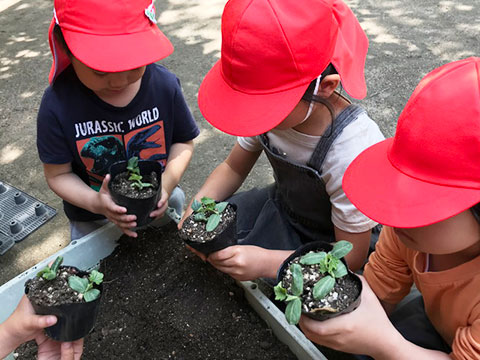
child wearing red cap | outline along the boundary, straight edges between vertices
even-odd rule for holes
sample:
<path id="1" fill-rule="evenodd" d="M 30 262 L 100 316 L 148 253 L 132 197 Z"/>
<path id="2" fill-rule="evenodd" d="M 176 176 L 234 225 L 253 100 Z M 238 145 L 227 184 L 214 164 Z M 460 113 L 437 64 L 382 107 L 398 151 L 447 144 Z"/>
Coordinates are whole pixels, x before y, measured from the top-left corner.
<path id="1" fill-rule="evenodd" d="M 275 183 L 271 186 L 234 195 L 227 200 L 238 205 L 237 216 L 238 246 L 233 246 L 210 255 L 207 260 L 217 268 L 240 280 L 249 280 L 260 277 L 275 278 L 278 267 L 291 251 L 305 242 L 322 239 L 329 241 L 344 239 L 354 243 L 354 250 L 347 260 L 353 269 L 359 269 L 365 261 L 370 242 L 371 229 L 377 224 L 358 211 L 344 195 L 341 184 L 344 171 L 355 156 L 369 146 L 384 139 L 379 129 L 359 105 L 353 105 L 336 90 L 340 82 L 347 93 L 355 98 L 362 99 L 366 94 L 364 67 L 369 41 L 351 10 L 340 0 L 304 0 L 294 1 L 266 0 L 231 0 L 226 4 L 222 18 L 222 41 L 221 58 L 206 76 L 199 90 L 199 107 L 206 119 L 215 127 L 227 133 L 240 137 L 227 159 L 214 170 L 195 197 L 209 196 L 217 200 L 227 199 L 240 187 L 260 155 L 264 151 L 273 168 Z"/>
<path id="2" fill-rule="evenodd" d="M 184 99 L 179 81 L 175 75 L 155 62 L 172 54 L 173 46 L 157 26 L 153 0 L 137 0 L 124 2 L 85 0 L 55 0 L 54 15 L 49 31 L 49 40 L 54 62 L 49 76 L 50 84 L 43 97 L 37 120 L 37 145 L 40 158 L 44 165 L 44 171 L 49 187 L 64 200 L 64 210 L 71 223 L 72 240 L 83 236 L 104 224 L 108 219 L 120 227 L 125 234 L 136 237 L 135 216 L 126 214 L 126 208 L 116 205 L 110 197 L 107 186 L 111 176 L 107 175 L 110 164 L 134 156 L 161 162 L 164 167 L 162 178 L 162 195 L 157 208 L 149 216 L 161 218 L 169 205 L 179 214 L 183 211 L 184 193 L 177 185 L 191 158 L 194 138 L 200 133 Z"/>
<path id="3" fill-rule="evenodd" d="M 60 359 L 65 360 L 79 360 L 83 351 L 83 338 L 72 342 L 60 342 L 52 340 L 45 335 L 43 329 L 55 324 L 57 320 L 55 316 L 51 315 L 45 316 L 36 315 L 32 306 L 27 297 L 23 296 L 17 307 L 10 317 L 4 322 L 0 324 L 0 359 L 6 358 L 10 352 L 14 350 L 23 343 L 35 339 L 38 346 L 38 358 Z"/>
<path id="4" fill-rule="evenodd" d="M 350 200 L 366 215 L 384 225 L 375 252 L 371 254 L 364 271 L 365 281 L 360 307 L 352 313 L 322 323 L 303 318 L 300 323 L 302 330 L 315 342 L 348 352 L 366 354 L 378 359 L 480 359 L 480 83 L 480 58 L 470 58 L 447 64 L 426 75 L 414 91 L 399 118 L 395 136 L 367 149 L 354 160 L 345 173 L 343 187 Z M 422 295 L 398 308 L 390 318 L 386 317 L 410 291 L 413 283 Z"/>

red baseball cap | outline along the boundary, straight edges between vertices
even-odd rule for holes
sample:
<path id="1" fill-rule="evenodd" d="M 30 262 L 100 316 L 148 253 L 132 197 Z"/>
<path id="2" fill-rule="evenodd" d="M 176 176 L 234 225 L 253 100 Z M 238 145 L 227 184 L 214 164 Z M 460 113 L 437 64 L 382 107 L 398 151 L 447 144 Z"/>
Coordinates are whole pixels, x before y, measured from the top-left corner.
<path id="1" fill-rule="evenodd" d="M 395 137 L 376 144 L 363 151 L 348 167 L 343 177 L 343 188 L 347 196 L 360 211 L 370 218 L 385 225 L 402 228 L 420 227 L 436 223 L 456 215 L 480 202 L 480 58 L 469 58 L 464 60 L 447 64 L 426 75 L 416 88 L 399 117 Z"/>
<path id="2" fill-rule="evenodd" d="M 200 87 L 198 101 L 201 112 L 212 125 L 224 132 L 234 135 L 253 136 L 270 130 L 282 122 L 298 103 L 312 80 L 318 77 L 331 62 L 341 77 L 342 84 L 347 93 L 356 98 L 363 98 L 366 94 L 364 67 L 368 46 L 368 40 L 357 19 L 345 3 L 340 0 L 231 0 L 226 4 L 222 17 L 222 39 L 221 58 L 206 75 Z"/>
<path id="3" fill-rule="evenodd" d="M 59 25 L 68 47 L 72 54 L 80 61 L 89 67 L 102 72 L 117 72 L 131 70 L 152 63 L 168 56 L 173 52 L 173 46 L 156 25 L 155 8 L 152 0 L 109 1 L 87 0 L 54 0 L 54 15 L 49 30 L 49 42 L 53 57 L 53 62 L 49 77 L 50 84 L 70 64 L 70 60 L 62 47 L 55 38 L 53 31 L 55 24 Z"/>

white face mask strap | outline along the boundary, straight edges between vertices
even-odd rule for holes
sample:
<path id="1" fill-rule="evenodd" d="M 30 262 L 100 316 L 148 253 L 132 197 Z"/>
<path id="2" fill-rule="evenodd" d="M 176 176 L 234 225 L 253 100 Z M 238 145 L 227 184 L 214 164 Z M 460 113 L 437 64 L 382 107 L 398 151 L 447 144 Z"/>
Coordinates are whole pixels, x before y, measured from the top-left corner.
<path id="1" fill-rule="evenodd" d="M 57 17 L 55 7 L 53 10 L 53 15 L 55 19 L 56 24 L 59 25 L 59 22 Z"/>
<path id="2" fill-rule="evenodd" d="M 313 101 L 310 101 L 309 107 L 305 117 L 304 118 L 301 122 L 302 123 L 306 121 L 309 117 L 311 114 L 313 110 L 313 105 L 314 105 Z M 321 75 L 316 79 L 315 87 L 313 92 L 313 96 L 317 94 L 320 83 Z"/>

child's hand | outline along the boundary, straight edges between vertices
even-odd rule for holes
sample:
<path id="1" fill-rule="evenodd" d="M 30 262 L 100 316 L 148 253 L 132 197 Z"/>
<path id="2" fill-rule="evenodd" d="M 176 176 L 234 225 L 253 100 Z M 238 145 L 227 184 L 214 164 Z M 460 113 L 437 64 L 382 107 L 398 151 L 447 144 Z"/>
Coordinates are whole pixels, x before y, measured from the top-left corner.
<path id="1" fill-rule="evenodd" d="M 124 233 L 129 236 L 133 237 L 137 237 L 137 233 L 129 229 L 136 227 L 136 216 L 126 214 L 128 210 L 124 207 L 117 205 L 112 199 L 108 189 L 108 184 L 111 178 L 109 173 L 104 178 L 100 191 L 98 193 L 98 201 L 97 212 L 105 216 L 109 220 L 121 228 Z"/>
<path id="2" fill-rule="evenodd" d="M 350 353 L 369 355 L 375 358 L 381 358 L 386 354 L 394 354 L 398 346 L 404 346 L 405 341 L 398 331 L 394 327 L 388 318 L 382 306 L 365 279 L 361 277 L 363 285 L 362 295 L 360 306 L 351 313 L 347 314 L 322 322 L 314 320 L 302 315 L 299 325 L 302 330 L 307 337 L 314 342 L 334 349 Z"/>
<path id="3" fill-rule="evenodd" d="M 156 209 L 152 212 L 151 212 L 149 216 L 153 218 L 162 217 L 164 216 L 166 211 L 168 207 L 168 202 L 169 196 L 168 194 L 162 186 L 161 193 L 161 197 L 157 205 L 157 209 Z"/>
<path id="4" fill-rule="evenodd" d="M 20 344 L 30 340 L 34 339 L 37 334 L 43 331 L 42 329 L 53 325 L 57 322 L 56 317 L 52 315 L 44 316 L 36 315 L 32 306 L 28 298 L 24 295 L 12 315 L 7 319 L 3 325 L 7 329 L 9 334 Z"/>
<path id="5" fill-rule="evenodd" d="M 210 254 L 207 259 L 215 268 L 229 275 L 235 279 L 241 281 L 253 280 L 265 276 L 265 271 L 264 266 L 266 263 L 265 259 L 268 257 L 267 250 L 257 246 L 249 245 L 234 245 Z"/>
<path id="6" fill-rule="evenodd" d="M 38 360 L 69 359 L 80 359 L 83 349 L 83 338 L 72 343 L 61 343 L 53 340 L 46 337 L 43 331 L 44 328 L 54 325 L 57 321 L 56 317 L 52 315 L 42 316 L 36 315 L 30 302 L 26 296 L 23 296 L 17 307 L 13 313 L 1 326 L 6 334 L 8 335 L 9 339 L 0 338 L 0 353 L 3 357 L 3 351 L 9 352 L 13 350 L 22 343 L 35 339 L 38 345 Z"/>
<path id="7" fill-rule="evenodd" d="M 38 360 L 80 360 L 83 350 L 83 338 L 72 342 L 61 342 L 55 341 L 49 338 L 42 332 L 39 336 L 36 337 L 36 341 L 38 345 Z"/>

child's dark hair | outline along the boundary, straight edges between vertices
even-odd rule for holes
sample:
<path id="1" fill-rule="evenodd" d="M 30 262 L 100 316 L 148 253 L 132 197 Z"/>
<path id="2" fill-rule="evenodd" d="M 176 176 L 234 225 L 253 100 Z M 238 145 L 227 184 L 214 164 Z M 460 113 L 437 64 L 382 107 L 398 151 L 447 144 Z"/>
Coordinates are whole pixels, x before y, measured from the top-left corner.
<path id="1" fill-rule="evenodd" d="M 480 224 L 480 203 L 478 203 L 469 209 L 471 210 L 471 211 L 474 216 L 479 224 Z"/>
<path id="2" fill-rule="evenodd" d="M 64 38 L 63 34 L 59 25 L 55 25 L 53 31 L 53 33 L 56 39 L 60 45 L 65 51 L 68 57 L 71 57 L 72 55 L 71 51 L 70 51 L 66 42 Z"/>

